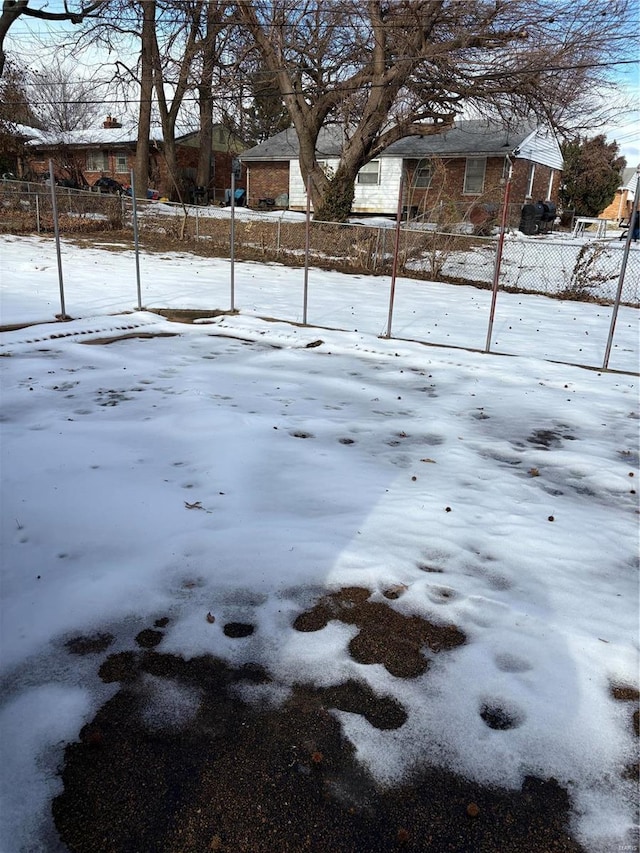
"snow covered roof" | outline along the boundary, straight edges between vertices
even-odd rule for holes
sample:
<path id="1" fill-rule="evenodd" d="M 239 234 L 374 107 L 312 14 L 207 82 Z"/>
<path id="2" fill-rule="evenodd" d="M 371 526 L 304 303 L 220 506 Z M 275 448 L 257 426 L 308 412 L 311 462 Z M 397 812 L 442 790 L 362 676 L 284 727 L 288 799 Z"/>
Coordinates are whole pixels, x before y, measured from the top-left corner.
<path id="1" fill-rule="evenodd" d="M 137 124 L 129 124 L 121 127 L 102 127 L 71 131 L 55 131 L 49 132 L 36 130 L 31 127 L 27 144 L 31 146 L 48 146 L 59 145 L 92 146 L 137 144 Z M 154 142 L 163 142 L 163 137 L 161 125 L 152 125 L 150 130 L 149 139 Z M 193 129 L 184 128 L 176 133 L 176 138 L 181 139 L 194 133 Z"/>
<path id="2" fill-rule="evenodd" d="M 9 126 L 15 134 L 17 136 L 25 140 L 30 140 L 35 138 L 42 134 L 42 131 L 27 125 L 10 122 Z"/>

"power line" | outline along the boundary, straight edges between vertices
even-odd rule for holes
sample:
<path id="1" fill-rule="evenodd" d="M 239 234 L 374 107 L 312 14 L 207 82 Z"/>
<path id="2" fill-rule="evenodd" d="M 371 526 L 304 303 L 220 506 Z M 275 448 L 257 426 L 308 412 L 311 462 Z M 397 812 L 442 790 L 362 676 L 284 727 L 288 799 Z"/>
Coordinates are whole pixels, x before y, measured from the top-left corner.
<path id="1" fill-rule="evenodd" d="M 549 72 L 583 70 L 602 68 L 607 68 L 634 63 L 637 60 L 618 60 L 611 62 L 587 63 L 578 63 L 571 65 L 545 65 L 541 68 L 509 69 L 499 72 L 483 74 L 474 74 L 470 68 L 469 72 L 477 79 L 486 80 L 497 80 L 519 76 L 524 76 Z M 386 83 L 365 82 L 356 86 L 342 85 L 338 82 L 335 88 L 339 88 L 345 93 L 387 87 Z M 79 79 L 71 82 L 80 85 L 113 85 L 115 80 L 86 81 Z M 235 74 L 234 79 L 248 85 L 255 84 L 255 76 L 244 74 Z M 37 88 L 39 86 L 48 87 L 52 86 L 52 81 L 45 80 L 41 81 L 30 81 L 24 86 Z M 301 89 L 278 93 L 279 97 L 309 93 L 310 89 Z M 141 103 L 140 99 L 131 97 L 125 99 L 113 98 L 109 102 L 118 103 Z M 96 101 L 55 101 L 62 105 L 72 103 L 102 103 L 104 99 Z M 194 96 L 185 96 L 183 100 L 199 100 Z M 173 81 L 165 80 L 164 85 L 171 86 Z M 265 72 L 266 78 L 271 78 L 271 72 Z M 227 98 L 235 99 L 238 95 L 231 95 Z M 39 103 L 34 101 L 33 105 Z"/>

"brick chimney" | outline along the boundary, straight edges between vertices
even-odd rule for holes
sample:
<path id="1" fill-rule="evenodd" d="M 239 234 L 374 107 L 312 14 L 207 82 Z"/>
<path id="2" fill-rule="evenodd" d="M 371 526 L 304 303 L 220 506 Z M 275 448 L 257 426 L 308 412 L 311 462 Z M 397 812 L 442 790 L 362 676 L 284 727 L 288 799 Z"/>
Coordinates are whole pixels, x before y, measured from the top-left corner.
<path id="1" fill-rule="evenodd" d="M 121 123 L 114 118 L 109 114 L 103 124 L 104 129 L 117 129 L 122 127 Z"/>

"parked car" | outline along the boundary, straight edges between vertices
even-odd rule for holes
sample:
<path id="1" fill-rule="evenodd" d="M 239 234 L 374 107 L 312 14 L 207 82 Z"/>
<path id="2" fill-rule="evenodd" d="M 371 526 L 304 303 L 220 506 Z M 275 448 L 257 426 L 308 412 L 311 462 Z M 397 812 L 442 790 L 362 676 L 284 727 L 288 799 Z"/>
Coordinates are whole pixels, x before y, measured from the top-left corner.
<path id="1" fill-rule="evenodd" d="M 98 188 L 101 193 L 110 194 L 122 195 L 125 191 L 124 187 L 114 179 L 105 176 L 96 180 L 93 185 L 94 188 Z"/>
<path id="2" fill-rule="evenodd" d="M 56 185 L 62 187 L 74 189 L 84 189 L 88 186 L 86 183 L 83 185 L 71 178 L 64 178 L 60 179 L 56 179 Z"/>
<path id="3" fill-rule="evenodd" d="M 89 186 L 83 178 L 84 183 L 79 183 L 71 177 L 58 177 L 54 175 L 54 182 L 55 186 L 72 189 L 85 189 Z M 48 171 L 41 174 L 28 172 L 23 179 L 24 181 L 43 182 L 48 186 L 51 186 L 51 177 Z"/>

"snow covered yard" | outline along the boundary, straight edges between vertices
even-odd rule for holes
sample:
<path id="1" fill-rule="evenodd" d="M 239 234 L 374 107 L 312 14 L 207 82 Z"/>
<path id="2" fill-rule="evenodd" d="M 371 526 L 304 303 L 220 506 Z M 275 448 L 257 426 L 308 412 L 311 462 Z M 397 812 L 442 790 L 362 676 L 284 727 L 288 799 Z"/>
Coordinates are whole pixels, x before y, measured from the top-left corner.
<path id="1" fill-rule="evenodd" d="M 492 352 L 532 356 L 596 367 L 602 366 L 612 314 L 612 307 L 524 294 L 510 294 L 499 292 L 491 344 Z M 392 327 L 392 336 L 437 344 L 485 350 L 492 293 L 472 287 L 401 278 L 397 280 Z M 66 313 L 74 318 L 90 318 L 92 323 L 81 326 L 86 333 L 97 327 L 95 318 L 133 309 L 137 304 L 135 257 L 128 244 L 114 244 L 109 252 L 64 241 L 62 251 Z M 52 239 L 5 237 L 0 245 L 3 273 L 0 279 L 0 305 L 3 325 L 50 322 L 61 311 L 55 245 Z M 151 308 L 226 310 L 231 304 L 229 260 L 166 251 L 141 255 L 141 305 Z M 389 277 L 381 276 L 351 275 L 312 268 L 309 272 L 308 301 L 309 324 L 379 336 L 387 332 L 389 304 Z M 234 305 L 244 315 L 255 315 L 300 323 L 303 317 L 303 271 L 276 264 L 236 263 Z M 637 372 L 640 359 L 637 309 L 620 306 L 609 364 L 610 369 Z M 68 334 L 81 327 L 66 323 L 56 333 Z M 18 334 L 18 340 L 37 338 L 37 334 Z"/>
<path id="2" fill-rule="evenodd" d="M 359 277 L 358 330 L 334 331 L 265 321 L 249 312 L 292 317 L 300 291 L 283 268 L 238 265 L 247 311 L 190 325 L 171 323 L 149 312 L 125 313 L 135 292 L 130 255 L 67 248 L 70 324 L 48 324 L 58 289 L 48 241 L 6 240 L 2 245 L 2 323 L 41 321 L 41 325 L 4 332 L 0 359 L 2 400 L 2 766 L 1 851 L 124 850 L 134 836 L 140 850 L 222 850 L 428 850 L 573 850 L 617 852 L 635 847 L 638 660 L 638 378 L 550 363 L 534 330 L 558 321 L 541 297 L 499 295 L 504 312 L 524 319 L 513 337 L 523 355 L 510 359 L 379 338 L 380 281 Z M 170 255 L 145 259 L 149 289 L 165 307 L 224 307 L 229 267 Z M 429 320 L 414 301 L 398 325 L 450 323 L 445 334 L 482 336 L 486 293 L 437 285 L 430 293 Z M 555 345 L 574 352 L 598 325 L 599 306 L 574 304 Z M 619 369 L 637 370 L 637 312 L 626 310 L 614 353 Z M 317 316 L 328 320 L 342 276 L 314 271 Z M 452 292 L 466 295 L 450 320 Z M 207 299 L 193 278 L 207 275 Z"/>

